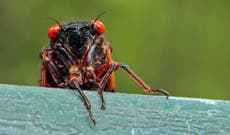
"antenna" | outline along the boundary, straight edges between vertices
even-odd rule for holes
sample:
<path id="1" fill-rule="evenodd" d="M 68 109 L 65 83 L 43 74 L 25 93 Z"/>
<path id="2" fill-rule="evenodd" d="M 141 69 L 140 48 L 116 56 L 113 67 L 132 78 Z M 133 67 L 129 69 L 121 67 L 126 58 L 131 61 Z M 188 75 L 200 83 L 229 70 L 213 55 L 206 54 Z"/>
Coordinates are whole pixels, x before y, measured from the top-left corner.
<path id="1" fill-rule="evenodd" d="M 108 12 L 104 11 L 100 13 L 94 20 L 93 26 L 99 18 L 106 13 Z"/>
<path id="2" fill-rule="evenodd" d="M 61 24 L 55 19 L 50 17 L 47 18 L 55 22 L 59 25 Z"/>

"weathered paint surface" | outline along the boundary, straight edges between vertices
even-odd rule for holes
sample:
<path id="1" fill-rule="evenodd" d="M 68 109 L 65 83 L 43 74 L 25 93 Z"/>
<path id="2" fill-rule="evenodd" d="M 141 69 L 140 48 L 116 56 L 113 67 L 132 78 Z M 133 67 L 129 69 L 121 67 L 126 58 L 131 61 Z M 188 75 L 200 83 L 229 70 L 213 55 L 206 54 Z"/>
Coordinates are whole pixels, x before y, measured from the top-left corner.
<path id="1" fill-rule="evenodd" d="M 230 102 L 228 101 L 201 99 L 170 97 L 167 101 L 164 97 L 114 93 L 105 93 L 105 97 L 107 105 L 107 110 L 100 110 L 100 100 L 98 97 L 97 92 L 85 91 L 91 102 L 93 107 L 93 112 L 97 121 L 96 127 L 94 126 L 89 118 L 84 105 L 81 100 L 76 91 L 35 87 L 8 85 L 1 84 L 0 87 L 0 134 L 47 134 L 51 135 L 78 134 L 97 134 L 104 135 L 121 134 L 130 135 L 151 134 L 198 134 L 202 135 L 209 134 L 230 134 Z"/>

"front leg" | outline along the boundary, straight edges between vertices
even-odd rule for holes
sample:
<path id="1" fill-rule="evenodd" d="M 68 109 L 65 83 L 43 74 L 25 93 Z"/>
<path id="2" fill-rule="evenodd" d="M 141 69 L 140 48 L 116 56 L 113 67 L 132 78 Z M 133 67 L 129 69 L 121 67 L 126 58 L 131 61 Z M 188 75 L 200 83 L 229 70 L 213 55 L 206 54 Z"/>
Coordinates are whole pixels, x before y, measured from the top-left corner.
<path id="1" fill-rule="evenodd" d="M 49 54 L 49 50 L 46 48 L 44 48 L 41 53 L 40 55 L 41 55 L 42 62 L 41 66 L 41 70 L 40 75 L 41 75 L 40 86 L 47 87 L 66 87 L 66 84 L 62 79 L 60 72 L 59 72 L 57 67 L 53 61 L 52 60 L 51 56 Z"/>
<path id="2" fill-rule="evenodd" d="M 103 90 L 104 91 L 107 84 L 108 84 L 108 80 L 109 80 L 111 75 L 116 69 L 116 64 L 112 63 L 105 63 L 100 66 L 96 68 L 96 72 L 98 76 L 100 74 L 106 72 L 99 84 L 99 86 L 97 90 L 98 92 L 98 94 L 101 99 L 102 104 L 101 107 L 102 110 L 105 110 L 106 106 L 105 108 L 105 102 L 103 94 Z M 106 71 L 103 70 L 108 70 Z"/>
<path id="3" fill-rule="evenodd" d="M 81 70 L 80 72 L 76 66 L 71 66 L 70 70 L 68 71 L 70 72 L 69 79 L 69 83 L 71 87 L 76 89 L 80 95 L 82 99 L 89 114 L 90 119 L 93 121 L 94 125 L 96 125 L 96 121 L 93 116 L 92 111 L 92 109 L 91 104 L 89 100 L 83 91 L 83 89 L 78 85 L 82 85 L 83 83 L 82 75 Z"/>

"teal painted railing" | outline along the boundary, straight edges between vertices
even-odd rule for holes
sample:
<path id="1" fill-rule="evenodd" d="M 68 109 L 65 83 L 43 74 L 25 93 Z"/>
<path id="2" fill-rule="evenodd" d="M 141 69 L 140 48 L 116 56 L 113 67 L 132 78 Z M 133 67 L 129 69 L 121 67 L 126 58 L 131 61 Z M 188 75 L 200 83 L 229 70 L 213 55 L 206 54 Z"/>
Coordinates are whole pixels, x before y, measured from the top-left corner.
<path id="1" fill-rule="evenodd" d="M 125 134 L 123 135 L 168 134 L 184 135 L 188 134 L 211 135 L 230 134 L 230 101 L 186 98 L 172 97 L 165 99 L 165 97 L 114 93 L 104 93 L 107 105 L 106 110 L 100 110 L 100 100 L 98 97 L 97 92 L 85 91 L 85 92 L 92 104 L 94 117 L 97 119 L 97 124 L 95 127 L 89 118 L 85 107 L 76 91 L 70 90 L 56 89 L 36 87 L 9 85 L 1 85 L 0 87 L 0 134 L 30 134 L 39 134 L 37 135 L 46 134 L 60 135 L 69 134 L 81 134 L 118 135 Z"/>

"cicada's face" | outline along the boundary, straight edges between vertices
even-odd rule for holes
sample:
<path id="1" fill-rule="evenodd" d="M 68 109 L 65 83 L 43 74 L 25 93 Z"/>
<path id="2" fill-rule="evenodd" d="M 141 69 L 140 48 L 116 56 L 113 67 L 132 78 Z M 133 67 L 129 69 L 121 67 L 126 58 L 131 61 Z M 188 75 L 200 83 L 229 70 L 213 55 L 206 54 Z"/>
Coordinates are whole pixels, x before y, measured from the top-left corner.
<path id="1" fill-rule="evenodd" d="M 73 22 L 66 24 L 61 25 L 57 24 L 52 25 L 48 31 L 48 36 L 52 41 L 61 43 L 62 44 L 69 47 L 72 52 L 73 53 L 77 56 L 81 57 L 85 52 L 90 46 L 93 42 L 94 38 L 103 34 L 105 30 L 104 24 L 97 20 L 93 20 L 89 22 Z"/>

